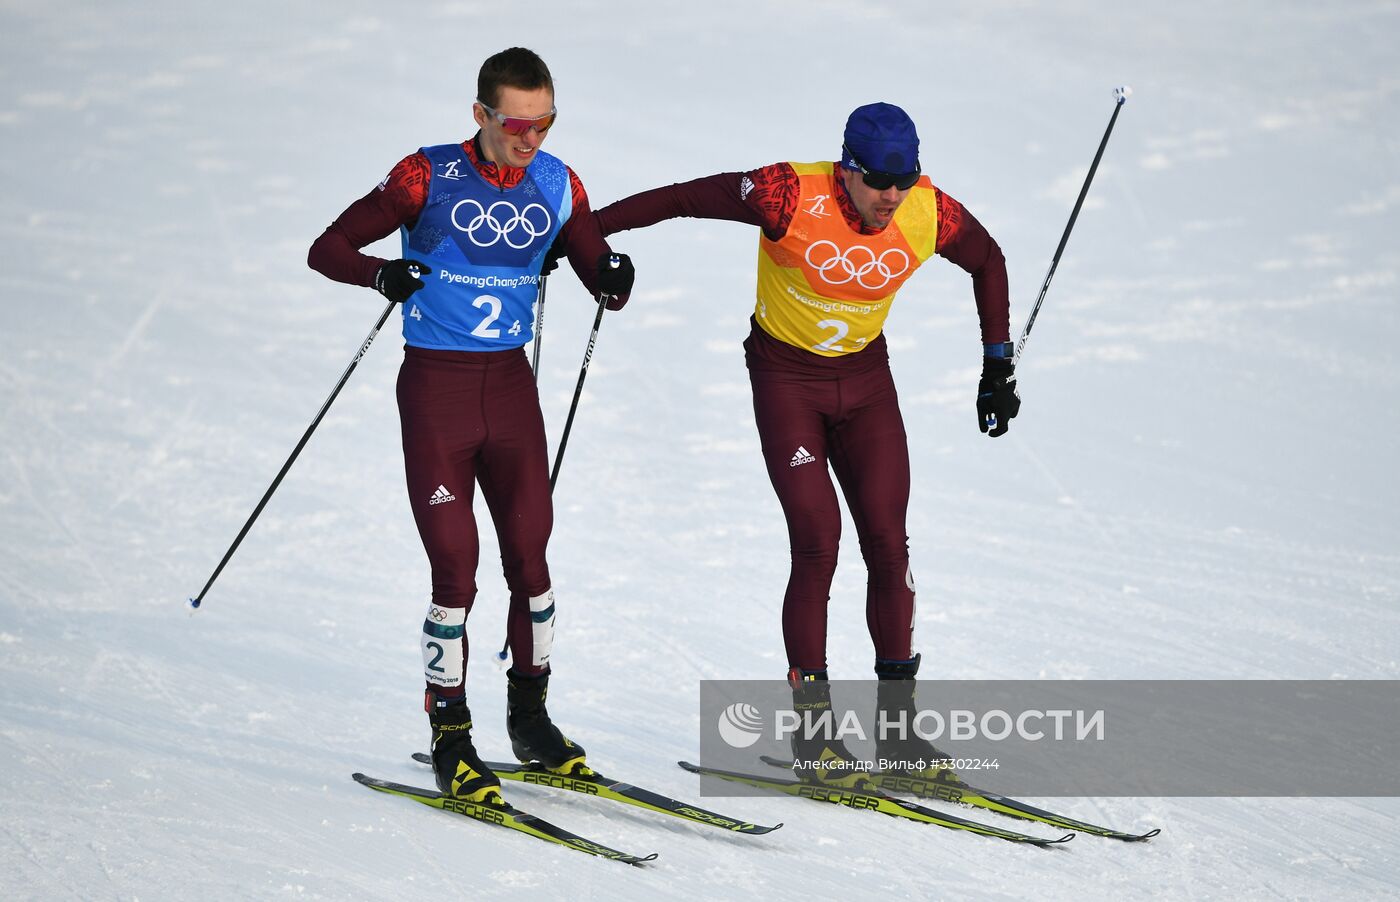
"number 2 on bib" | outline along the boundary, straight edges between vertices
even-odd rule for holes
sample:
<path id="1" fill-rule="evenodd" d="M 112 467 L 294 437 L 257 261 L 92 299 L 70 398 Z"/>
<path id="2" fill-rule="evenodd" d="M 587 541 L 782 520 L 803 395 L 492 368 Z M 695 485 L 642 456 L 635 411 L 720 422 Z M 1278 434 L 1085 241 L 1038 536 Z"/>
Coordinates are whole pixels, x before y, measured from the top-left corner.
<path id="1" fill-rule="evenodd" d="M 490 295 L 481 295 L 472 302 L 473 306 L 479 309 L 486 308 L 486 315 L 480 323 L 472 330 L 471 335 L 482 338 L 500 338 L 500 329 L 493 326 L 500 315 L 501 309 L 501 302 L 496 298 Z"/>
<path id="2" fill-rule="evenodd" d="M 820 329 L 827 329 L 834 330 L 832 334 L 822 341 L 813 346 L 813 350 L 824 351 L 833 351 L 840 352 L 846 350 L 844 346 L 837 343 L 847 336 L 850 326 L 842 320 L 834 319 L 826 319 L 818 322 L 816 326 Z"/>

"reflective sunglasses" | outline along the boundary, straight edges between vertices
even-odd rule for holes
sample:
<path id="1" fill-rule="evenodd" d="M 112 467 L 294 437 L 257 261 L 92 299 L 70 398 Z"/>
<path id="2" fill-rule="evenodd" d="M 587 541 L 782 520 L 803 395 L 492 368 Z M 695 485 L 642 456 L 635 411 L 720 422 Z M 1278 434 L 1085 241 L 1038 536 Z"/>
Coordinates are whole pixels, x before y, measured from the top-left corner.
<path id="1" fill-rule="evenodd" d="M 482 107 L 501 127 L 506 133 L 518 136 L 523 135 L 531 129 L 535 129 L 538 133 L 543 134 L 553 125 L 557 117 L 557 108 L 552 108 L 550 112 L 542 116 L 533 118 L 510 117 L 503 114 L 482 102 L 478 101 Z"/>
<path id="2" fill-rule="evenodd" d="M 874 190 L 883 191 L 893 186 L 902 191 L 911 189 L 918 181 L 921 175 L 921 168 L 917 162 L 914 172 L 899 174 L 869 169 L 857 159 L 848 146 L 843 144 L 843 148 L 852 161 L 862 174 L 863 183 Z"/>

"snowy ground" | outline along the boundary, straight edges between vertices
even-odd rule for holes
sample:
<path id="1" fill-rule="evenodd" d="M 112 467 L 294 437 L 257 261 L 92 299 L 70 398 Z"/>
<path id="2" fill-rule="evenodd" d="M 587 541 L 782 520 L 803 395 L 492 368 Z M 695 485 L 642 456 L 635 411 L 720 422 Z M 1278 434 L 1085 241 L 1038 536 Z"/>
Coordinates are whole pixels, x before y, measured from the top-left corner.
<path id="1" fill-rule="evenodd" d="M 831 158 L 850 108 L 880 98 L 905 105 L 920 124 L 925 169 L 996 234 L 1011 265 L 1014 329 L 1028 311 L 1121 82 L 1134 87 L 1020 370 L 1025 407 L 1009 436 L 990 443 L 973 428 L 978 336 L 966 277 L 936 260 L 904 290 L 887 326 L 915 459 L 910 539 L 921 591 L 918 640 L 930 678 L 1400 678 L 1400 574 L 1395 414 L 1400 211 L 1400 6 L 1393 2 L 1170 4 L 988 2 L 958 9 L 887 3 L 534 4 L 527 13 L 471 1 L 418 4 L 409 19 L 373 3 L 0 2 L 0 281 L 7 312 L 0 334 L 0 890 L 6 899 L 602 897 L 1379 898 L 1400 894 L 1396 800 L 1079 799 L 1055 803 L 1074 816 L 1164 833 L 1139 847 L 1083 838 L 1049 853 L 794 800 L 709 800 L 712 807 L 787 827 L 765 838 L 742 839 L 609 805 L 508 786 L 513 801 L 603 842 L 662 857 L 637 871 L 366 792 L 350 772 L 423 779 L 406 755 L 426 742 L 418 643 L 428 572 L 403 494 L 393 382 L 400 353 L 392 320 L 198 614 L 186 608 L 382 308 L 376 295 L 327 282 L 304 267 L 305 249 L 331 218 L 416 146 L 464 138 L 480 59 L 512 43 L 537 48 L 554 69 L 561 120 L 547 147 L 577 168 L 598 204 L 655 184 L 782 160 Z M 780 677 L 785 532 L 758 455 L 740 347 L 751 305 L 755 231 L 724 223 L 676 222 L 618 239 L 640 271 L 633 305 L 607 319 L 560 483 L 551 564 L 562 609 L 551 709 L 602 769 L 681 797 L 697 788 L 672 762 L 696 754 L 698 679 Z M 589 300 L 570 276 L 551 286 L 542 389 L 553 434 L 562 423 L 592 314 Z M 482 748 L 503 757 L 503 678 L 484 658 L 503 633 L 504 592 L 487 533 L 471 680 Z M 868 676 L 862 569 L 850 540 L 832 593 L 832 676 Z"/>

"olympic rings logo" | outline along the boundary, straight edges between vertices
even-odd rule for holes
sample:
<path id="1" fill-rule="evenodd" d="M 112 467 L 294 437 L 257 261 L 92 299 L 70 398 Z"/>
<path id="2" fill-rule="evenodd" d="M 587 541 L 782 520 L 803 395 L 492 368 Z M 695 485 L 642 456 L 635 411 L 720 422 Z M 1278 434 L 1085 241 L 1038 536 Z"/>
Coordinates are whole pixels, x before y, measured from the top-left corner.
<path id="1" fill-rule="evenodd" d="M 877 290 L 885 287 L 890 281 L 903 275 L 909 270 L 910 262 L 908 255 L 900 248 L 889 248 L 877 257 L 873 250 L 863 245 L 856 245 L 844 251 L 830 240 L 819 240 L 808 247 L 805 256 L 806 260 L 828 284 L 841 285 L 855 280 L 860 286 L 870 290 Z M 818 249 L 824 247 L 830 249 L 817 255 Z M 813 255 L 820 257 L 820 263 Z"/>
<path id="2" fill-rule="evenodd" d="M 533 240 L 547 233 L 553 224 L 548 210 L 539 203 L 532 203 L 519 211 L 510 201 L 500 200 L 485 208 L 475 199 L 468 198 L 458 202 L 451 211 L 451 223 L 460 231 L 465 232 L 470 240 L 479 247 L 490 247 L 502 240 L 511 248 L 522 249 L 530 245 Z M 478 211 L 465 226 L 458 219 L 458 211 L 465 205 L 470 205 Z M 531 219 L 531 210 L 538 210 L 543 219 L 542 226 Z M 500 207 L 509 212 L 507 216 L 496 215 Z M 480 234 L 484 229 L 490 240 L 482 240 Z M 523 242 L 515 243 L 522 235 Z"/>

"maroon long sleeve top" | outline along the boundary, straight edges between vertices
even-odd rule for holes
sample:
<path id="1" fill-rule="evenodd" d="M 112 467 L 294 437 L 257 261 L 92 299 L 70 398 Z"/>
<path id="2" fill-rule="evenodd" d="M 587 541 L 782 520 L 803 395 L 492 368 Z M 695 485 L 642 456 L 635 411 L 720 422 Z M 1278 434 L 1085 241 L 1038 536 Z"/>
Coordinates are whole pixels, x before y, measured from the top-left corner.
<path id="1" fill-rule="evenodd" d="M 362 253 L 361 249 L 406 225 L 411 228 L 425 206 L 432 172 L 430 161 L 420 150 L 402 159 L 378 185 L 348 207 L 313 243 L 308 254 L 308 265 L 330 279 L 370 288 L 384 259 Z M 572 199 L 572 213 L 561 229 L 560 239 L 564 241 L 571 267 L 591 294 L 597 295 L 597 266 L 599 258 L 611 251 L 592 213 L 584 186 L 572 168 L 568 167 Z M 499 186 L 503 191 L 515 187 L 524 177 L 526 169 L 499 165 L 483 158 L 477 137 L 463 142 L 463 150 L 479 173 L 490 183 Z"/>
<path id="2" fill-rule="evenodd" d="M 642 192 L 602 208 L 595 213 L 602 235 L 648 226 L 667 219 L 683 217 L 729 220 L 759 226 L 770 240 L 777 241 L 784 237 L 800 200 L 799 179 L 791 164 L 779 163 L 746 172 L 727 172 Z M 939 223 L 935 253 L 970 273 L 984 345 L 1009 341 L 1009 293 L 1005 259 L 996 241 L 964 206 L 935 186 Z M 840 178 L 836 180 L 836 199 L 847 224 L 860 234 L 874 234 L 879 231 L 865 226 Z"/>

